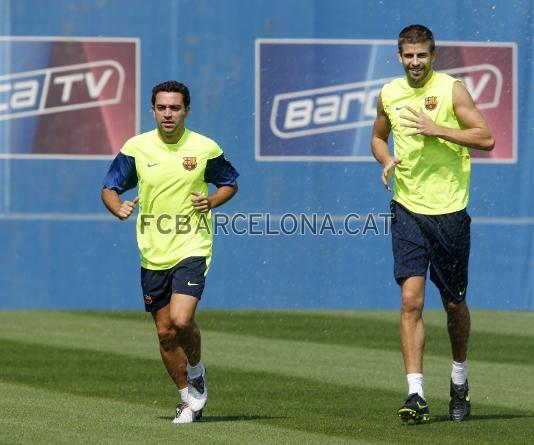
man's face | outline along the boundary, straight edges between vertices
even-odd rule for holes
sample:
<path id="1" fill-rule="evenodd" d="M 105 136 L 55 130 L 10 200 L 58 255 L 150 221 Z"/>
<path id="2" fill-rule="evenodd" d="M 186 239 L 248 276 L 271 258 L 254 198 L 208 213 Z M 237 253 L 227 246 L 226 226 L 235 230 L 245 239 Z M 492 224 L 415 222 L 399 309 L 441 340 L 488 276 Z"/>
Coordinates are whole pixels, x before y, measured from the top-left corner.
<path id="1" fill-rule="evenodd" d="M 189 111 L 189 107 L 186 108 L 183 101 L 183 96 L 181 93 L 171 92 L 158 92 L 155 98 L 155 103 L 153 109 L 154 117 L 157 123 L 157 127 L 163 137 L 167 138 L 171 138 L 174 136 L 180 135 L 185 125 L 185 120 Z"/>
<path id="2" fill-rule="evenodd" d="M 422 87 L 431 78 L 435 53 L 430 51 L 430 42 L 423 42 L 412 44 L 406 43 L 402 44 L 402 50 L 399 54 L 399 60 L 403 65 L 409 84 L 413 87 Z"/>

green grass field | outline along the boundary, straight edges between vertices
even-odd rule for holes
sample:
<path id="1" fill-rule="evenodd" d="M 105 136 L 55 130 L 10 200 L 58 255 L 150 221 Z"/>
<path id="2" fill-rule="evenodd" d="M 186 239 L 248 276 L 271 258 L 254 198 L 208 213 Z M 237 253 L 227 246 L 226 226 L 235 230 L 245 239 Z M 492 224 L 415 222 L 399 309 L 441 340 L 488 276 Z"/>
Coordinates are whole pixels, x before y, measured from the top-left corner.
<path id="1" fill-rule="evenodd" d="M 208 367 L 210 398 L 201 423 L 175 426 L 171 422 L 178 396 L 160 361 L 155 331 L 150 316 L 143 313 L 123 313 L 48 311 L 0 312 L 0 444 L 315 444 L 525 444 L 534 442 L 534 313 L 474 311 L 469 374 L 473 407 L 471 420 L 454 424 L 447 419 L 450 357 L 444 313 L 426 311 L 425 393 L 433 418 L 429 425 L 402 426 L 396 416 L 396 410 L 407 394 L 398 342 L 398 314 L 394 312 L 354 311 L 201 311 L 197 317 L 203 333 L 203 357 Z"/>

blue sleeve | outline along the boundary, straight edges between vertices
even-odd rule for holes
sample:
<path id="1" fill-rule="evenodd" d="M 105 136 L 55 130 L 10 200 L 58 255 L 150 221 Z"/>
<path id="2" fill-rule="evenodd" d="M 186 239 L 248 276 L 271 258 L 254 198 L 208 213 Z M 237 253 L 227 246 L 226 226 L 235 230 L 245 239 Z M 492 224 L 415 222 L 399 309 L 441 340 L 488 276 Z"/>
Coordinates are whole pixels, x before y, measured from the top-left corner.
<path id="1" fill-rule="evenodd" d="M 223 154 L 219 156 L 208 160 L 207 162 L 204 176 L 205 182 L 213 184 L 218 187 L 225 186 L 235 186 L 237 178 L 239 174 L 235 169 L 230 162 L 226 160 Z"/>
<path id="2" fill-rule="evenodd" d="M 124 155 L 123 153 L 119 152 L 113 161 L 104 179 L 102 184 L 104 188 L 115 190 L 120 194 L 135 187 L 137 185 L 138 179 L 135 164 L 135 157 Z"/>

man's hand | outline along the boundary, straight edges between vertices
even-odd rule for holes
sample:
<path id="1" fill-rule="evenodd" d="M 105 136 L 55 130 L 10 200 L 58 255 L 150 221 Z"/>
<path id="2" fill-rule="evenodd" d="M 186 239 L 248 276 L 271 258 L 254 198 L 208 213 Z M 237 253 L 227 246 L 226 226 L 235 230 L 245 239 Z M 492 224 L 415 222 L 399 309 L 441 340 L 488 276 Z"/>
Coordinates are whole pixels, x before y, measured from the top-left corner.
<path id="1" fill-rule="evenodd" d="M 386 189 L 386 190 L 391 191 L 390 182 L 391 176 L 393 175 L 395 166 L 402 162 L 401 161 L 398 157 L 393 157 L 388 160 L 384 165 L 382 173 L 381 179 Z"/>
<path id="2" fill-rule="evenodd" d="M 437 133 L 437 126 L 433 120 L 426 114 L 421 109 L 418 111 L 406 105 L 406 109 L 412 114 L 410 115 L 402 115 L 399 117 L 406 122 L 400 124 L 403 127 L 414 128 L 414 131 L 407 133 L 407 136 L 411 136 L 419 134 L 427 136 L 435 136 Z"/>
<path id="3" fill-rule="evenodd" d="M 121 220 L 125 220 L 129 218 L 132 214 L 139 201 L 139 197 L 137 196 L 132 200 L 134 201 L 122 201 L 120 207 L 116 213 L 116 216 Z"/>
<path id="4" fill-rule="evenodd" d="M 199 192 L 191 192 L 192 196 L 193 195 L 191 199 L 193 206 L 198 212 L 203 213 L 207 213 L 212 207 L 208 197 Z"/>

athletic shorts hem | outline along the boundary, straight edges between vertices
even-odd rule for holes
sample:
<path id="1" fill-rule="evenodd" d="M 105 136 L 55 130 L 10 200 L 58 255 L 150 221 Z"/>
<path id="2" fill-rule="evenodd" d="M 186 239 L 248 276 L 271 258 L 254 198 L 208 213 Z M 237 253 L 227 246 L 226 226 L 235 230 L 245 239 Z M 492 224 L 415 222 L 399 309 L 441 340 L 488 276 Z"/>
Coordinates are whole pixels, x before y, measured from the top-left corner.
<path id="1" fill-rule="evenodd" d="M 154 314 L 163 308 L 170 304 L 170 298 L 166 301 L 160 301 L 156 303 L 149 305 L 148 306 L 145 302 L 145 311 Z"/>
<path id="2" fill-rule="evenodd" d="M 408 278 L 415 277 L 425 277 L 426 279 L 426 271 L 424 271 L 419 273 L 417 272 L 411 273 L 407 273 L 397 276 L 396 274 L 395 279 L 396 281 L 399 286 L 402 285 L 402 281 Z"/>

